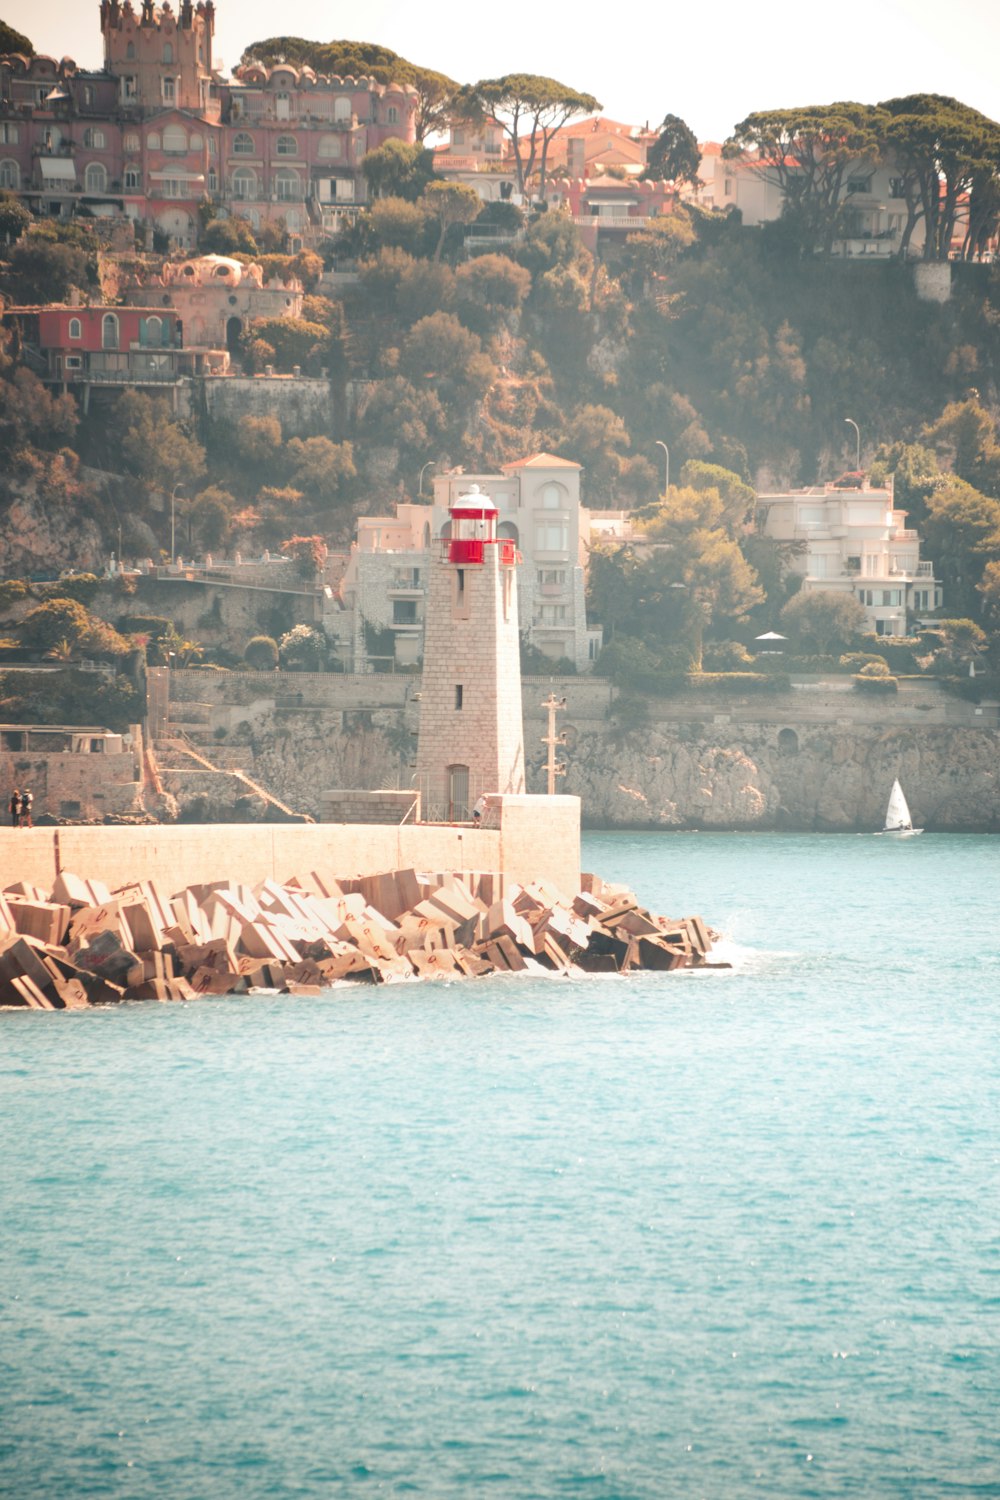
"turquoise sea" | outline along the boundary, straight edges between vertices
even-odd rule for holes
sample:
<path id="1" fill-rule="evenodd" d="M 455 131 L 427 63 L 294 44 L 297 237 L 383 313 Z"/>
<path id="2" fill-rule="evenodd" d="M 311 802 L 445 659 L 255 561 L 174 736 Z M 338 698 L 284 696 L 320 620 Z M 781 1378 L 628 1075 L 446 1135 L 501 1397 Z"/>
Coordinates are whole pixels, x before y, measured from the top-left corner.
<path id="1" fill-rule="evenodd" d="M 377 1495 L 602 1499 L 1000 1496 L 1000 841 L 979 836 L 598 835 L 587 837 L 585 863 L 667 914 L 697 912 L 726 933 L 733 972 L 346 988 L 318 999 L 257 997 L 61 1014 L 0 1015 L 0 1493 L 8 1500 L 98 1496 L 204 1500 Z"/>

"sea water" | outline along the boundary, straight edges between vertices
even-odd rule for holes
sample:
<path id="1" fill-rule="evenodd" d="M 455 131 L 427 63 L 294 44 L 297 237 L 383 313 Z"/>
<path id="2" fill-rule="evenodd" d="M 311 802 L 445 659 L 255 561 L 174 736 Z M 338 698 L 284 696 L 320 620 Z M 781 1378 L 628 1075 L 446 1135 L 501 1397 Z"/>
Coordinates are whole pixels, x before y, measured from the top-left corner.
<path id="1" fill-rule="evenodd" d="M 0 1015 L 0 1492 L 6 1497 L 203 1497 L 421 1495 L 431 1497 L 942 1497 L 1000 1495 L 1000 944 L 1000 841 L 975 836 L 604 835 L 586 840 L 585 865 L 633 885 L 646 905 L 670 915 L 698 912 L 723 932 L 732 972 L 344 987 L 319 998 L 225 998 L 64 1014 Z"/>

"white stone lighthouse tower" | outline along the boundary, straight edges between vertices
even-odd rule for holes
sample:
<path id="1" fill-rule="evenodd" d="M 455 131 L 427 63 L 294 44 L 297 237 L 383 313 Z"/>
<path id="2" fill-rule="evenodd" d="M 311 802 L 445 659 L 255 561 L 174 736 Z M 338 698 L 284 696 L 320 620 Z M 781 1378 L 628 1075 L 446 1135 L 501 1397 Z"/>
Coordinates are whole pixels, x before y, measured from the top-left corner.
<path id="1" fill-rule="evenodd" d="M 469 819 L 479 795 L 494 793 L 522 794 L 525 790 L 515 542 L 497 537 L 497 510 L 492 500 L 475 486 L 452 502 L 447 534 L 433 542 L 425 621 L 423 677 L 417 759 L 417 784 L 422 796 L 422 818 L 427 821 L 457 821 Z"/>

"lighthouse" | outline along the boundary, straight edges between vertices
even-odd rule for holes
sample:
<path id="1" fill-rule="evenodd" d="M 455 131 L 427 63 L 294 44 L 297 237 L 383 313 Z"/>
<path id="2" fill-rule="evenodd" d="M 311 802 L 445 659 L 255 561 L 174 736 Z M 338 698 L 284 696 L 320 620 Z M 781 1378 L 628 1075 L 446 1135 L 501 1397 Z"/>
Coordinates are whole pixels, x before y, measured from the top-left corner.
<path id="1" fill-rule="evenodd" d="M 434 541 L 426 607 L 417 771 L 424 821 L 463 821 L 471 819 L 474 804 L 482 794 L 523 794 L 525 790 L 515 541 L 497 536 L 497 508 L 490 497 L 473 484 L 468 493 L 456 496 L 441 536 Z"/>

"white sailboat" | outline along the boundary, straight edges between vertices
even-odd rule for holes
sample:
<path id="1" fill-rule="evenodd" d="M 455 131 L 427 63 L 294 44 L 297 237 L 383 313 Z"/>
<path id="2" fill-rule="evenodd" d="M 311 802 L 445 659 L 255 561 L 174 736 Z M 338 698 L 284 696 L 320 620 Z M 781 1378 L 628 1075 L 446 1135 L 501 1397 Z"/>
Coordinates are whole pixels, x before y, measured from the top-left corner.
<path id="1" fill-rule="evenodd" d="M 912 820 L 906 799 L 897 778 L 893 783 L 887 807 L 884 826 L 882 833 L 903 837 L 916 835 L 922 833 L 923 829 L 913 827 Z"/>

